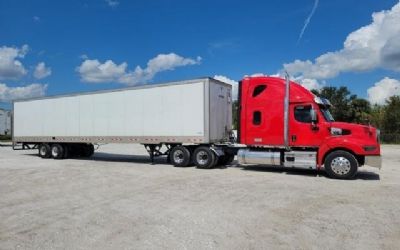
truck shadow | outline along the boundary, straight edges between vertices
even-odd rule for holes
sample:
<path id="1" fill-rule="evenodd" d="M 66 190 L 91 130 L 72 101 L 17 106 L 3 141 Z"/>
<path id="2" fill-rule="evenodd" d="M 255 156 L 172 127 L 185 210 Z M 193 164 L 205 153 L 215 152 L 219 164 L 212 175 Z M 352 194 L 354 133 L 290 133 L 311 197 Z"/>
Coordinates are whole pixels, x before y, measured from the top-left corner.
<path id="1" fill-rule="evenodd" d="M 236 160 L 230 165 L 217 165 L 214 169 L 223 169 L 232 167 L 236 168 L 240 168 L 244 171 L 250 171 L 267 172 L 284 174 L 289 175 L 300 175 L 310 177 L 316 177 L 321 176 L 329 178 L 324 170 L 319 170 L 321 171 L 304 169 L 288 168 L 276 166 L 264 165 L 251 165 L 245 166 L 237 165 Z M 69 159 L 71 159 L 86 161 L 117 162 L 152 164 L 148 155 L 133 155 L 119 154 L 109 153 L 97 152 L 91 157 L 73 157 Z M 380 180 L 380 175 L 373 172 L 365 171 L 361 169 L 356 176 L 355 179 L 366 180 Z M 155 157 L 154 162 L 155 165 L 168 166 L 173 166 L 167 162 L 166 156 L 162 156 L 160 157 Z M 30 153 L 25 155 L 31 156 L 38 157 L 37 153 Z M 198 169 L 201 170 L 208 171 L 212 171 L 213 169 Z M 194 167 L 194 165 L 190 165 L 190 167 Z"/>
<path id="2" fill-rule="evenodd" d="M 318 170 L 320 171 L 315 170 L 301 169 L 289 168 L 265 165 L 262 166 L 258 165 L 241 166 L 237 165 L 236 167 L 238 167 L 245 171 L 252 171 L 267 172 L 284 174 L 289 175 L 300 175 L 310 177 L 315 177 L 322 176 L 326 178 L 329 178 L 325 171 L 323 170 Z M 380 180 L 380 178 L 379 174 L 373 172 L 365 171 L 364 172 L 361 168 L 357 174 L 354 179 L 356 179 L 374 181 Z"/>
<path id="3" fill-rule="evenodd" d="M 74 159 L 85 160 L 93 161 L 114 162 L 118 162 L 137 163 L 144 163 L 151 164 L 151 161 L 149 156 L 145 155 L 130 155 L 118 154 L 110 153 L 97 152 L 91 157 L 85 158 L 81 157 L 78 157 Z M 167 160 L 166 162 L 166 157 L 162 156 L 163 157 L 155 157 L 154 160 L 154 164 L 161 165 L 168 165 Z"/>
<path id="4" fill-rule="evenodd" d="M 137 163 L 142 163 L 151 164 L 151 161 L 149 156 L 143 155 L 128 155 L 120 154 L 108 153 L 104 153 L 96 152 L 93 156 L 89 157 L 82 157 L 76 156 L 68 158 L 69 159 L 79 160 L 86 161 L 99 161 L 106 162 Z M 154 160 L 154 164 L 161 165 L 170 165 L 167 161 L 165 156 L 161 156 L 163 157 L 155 157 Z M 24 154 L 30 156 L 39 157 L 37 153 L 30 153 L 28 154 Z"/>

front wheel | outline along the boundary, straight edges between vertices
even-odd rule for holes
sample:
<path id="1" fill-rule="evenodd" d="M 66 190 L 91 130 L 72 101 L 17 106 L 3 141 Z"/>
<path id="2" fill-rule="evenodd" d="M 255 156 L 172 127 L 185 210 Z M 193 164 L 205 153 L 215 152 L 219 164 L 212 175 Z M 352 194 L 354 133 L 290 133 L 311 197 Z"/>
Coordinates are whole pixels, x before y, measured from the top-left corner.
<path id="1" fill-rule="evenodd" d="M 358 168 L 358 162 L 354 155 L 346 151 L 339 150 L 331 153 L 326 157 L 324 165 L 326 171 L 329 177 L 339 179 L 352 179 L 356 175 Z"/>

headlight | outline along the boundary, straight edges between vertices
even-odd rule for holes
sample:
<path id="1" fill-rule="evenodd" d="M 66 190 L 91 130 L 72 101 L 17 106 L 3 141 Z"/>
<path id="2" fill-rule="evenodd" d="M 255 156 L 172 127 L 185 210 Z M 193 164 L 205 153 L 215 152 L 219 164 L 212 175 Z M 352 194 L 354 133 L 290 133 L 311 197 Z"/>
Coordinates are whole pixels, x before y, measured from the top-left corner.
<path id="1" fill-rule="evenodd" d="M 342 129 L 340 128 L 335 128 L 333 127 L 329 130 L 331 131 L 331 135 L 342 135 Z"/>

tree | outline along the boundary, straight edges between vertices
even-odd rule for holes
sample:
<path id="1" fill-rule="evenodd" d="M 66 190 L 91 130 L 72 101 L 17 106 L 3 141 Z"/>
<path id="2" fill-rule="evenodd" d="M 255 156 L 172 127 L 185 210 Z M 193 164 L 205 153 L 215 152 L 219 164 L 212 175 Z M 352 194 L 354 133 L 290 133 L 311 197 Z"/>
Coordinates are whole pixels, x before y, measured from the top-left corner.
<path id="1" fill-rule="evenodd" d="M 391 134 L 400 133 L 400 97 L 398 96 L 391 96 L 386 102 L 386 103 L 382 126 L 384 133 L 389 134 Z"/>
<path id="2" fill-rule="evenodd" d="M 370 124 L 378 128 L 383 128 L 383 122 L 385 115 L 385 108 L 384 106 L 375 104 L 371 107 L 369 115 Z"/>
<path id="3" fill-rule="evenodd" d="M 351 93 L 347 88 L 343 86 L 338 88 L 336 87 L 324 87 L 318 91 L 313 89 L 313 93 L 324 98 L 329 99 L 332 105 L 331 112 L 335 120 L 347 122 L 361 122 L 365 119 L 368 112 L 370 108 L 368 101 L 359 98 Z"/>
<path id="4" fill-rule="evenodd" d="M 232 110 L 232 119 L 233 129 L 238 129 L 238 106 L 239 108 L 238 100 L 234 100 L 236 101 L 233 101 Z"/>
<path id="5" fill-rule="evenodd" d="M 361 124 L 370 122 L 370 117 L 371 109 L 370 104 L 367 100 L 359 98 L 356 98 L 350 101 L 350 109 L 351 117 L 349 117 L 349 121 L 359 123 Z"/>

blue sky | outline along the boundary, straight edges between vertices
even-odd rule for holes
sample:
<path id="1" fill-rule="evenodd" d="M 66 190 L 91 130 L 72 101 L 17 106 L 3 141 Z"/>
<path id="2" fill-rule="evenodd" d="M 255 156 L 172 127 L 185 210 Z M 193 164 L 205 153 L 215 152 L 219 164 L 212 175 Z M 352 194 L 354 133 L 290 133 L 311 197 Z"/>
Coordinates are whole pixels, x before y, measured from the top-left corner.
<path id="1" fill-rule="evenodd" d="M 10 48 L 16 51 L 16 56 L 7 57 L 6 63 L 1 64 L 2 55 L 0 50 L 0 98 L 4 103 L 15 97 L 57 94 L 123 87 L 129 85 L 195 78 L 201 76 L 219 76 L 234 80 L 256 73 L 275 74 L 286 68 L 296 80 L 303 81 L 306 86 L 344 85 L 359 96 L 373 100 L 367 90 L 376 87 L 369 93 L 382 92 L 377 98 L 380 102 L 400 86 L 399 59 L 395 49 L 400 48 L 395 38 L 400 36 L 397 28 L 388 30 L 378 26 L 376 33 L 383 32 L 383 41 L 375 37 L 370 44 L 363 45 L 371 47 L 373 52 L 377 51 L 374 46 L 379 46 L 379 51 L 395 62 L 388 63 L 383 59 L 369 58 L 372 52 L 351 48 L 340 54 L 338 59 L 330 57 L 321 65 L 313 61 L 325 53 L 343 50 L 344 43 L 349 34 L 373 23 L 372 13 L 386 10 L 384 18 L 395 12 L 392 19 L 398 18 L 397 12 L 390 9 L 399 4 L 399 0 L 346 0 L 330 1 L 326 0 L 268 1 L 184 1 L 162 0 L 154 1 L 98 0 L 42 1 L 0 0 L 0 48 Z M 354 39 L 371 41 L 369 33 L 362 32 Z M 346 62 L 356 57 L 366 62 L 346 65 L 339 60 Z M 321 75 L 321 69 L 327 66 L 334 71 Z M 381 26 L 389 26 L 393 20 L 387 20 Z M 299 36 L 303 27 L 305 32 L 299 41 Z M 304 22 L 309 17 L 310 22 L 304 28 Z M 312 65 L 304 65 L 308 59 Z M 314 5 L 316 10 L 310 17 Z M 150 66 L 146 64 L 154 58 Z M 369 66 L 368 61 L 374 62 Z"/>

